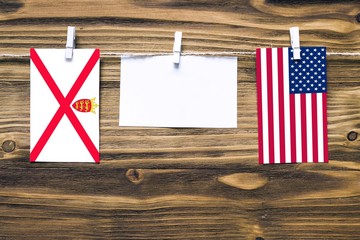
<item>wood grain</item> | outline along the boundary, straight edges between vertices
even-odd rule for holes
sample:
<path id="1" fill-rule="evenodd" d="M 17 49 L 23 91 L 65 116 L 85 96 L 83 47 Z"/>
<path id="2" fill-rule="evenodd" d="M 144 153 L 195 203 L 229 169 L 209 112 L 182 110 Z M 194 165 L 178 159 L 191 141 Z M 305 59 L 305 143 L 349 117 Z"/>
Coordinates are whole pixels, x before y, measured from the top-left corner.
<path id="1" fill-rule="evenodd" d="M 360 89 L 359 76 L 360 56 L 328 55 L 328 116 L 330 163 L 271 166 L 257 165 L 257 135 L 255 65 L 255 55 L 238 55 L 238 127 L 234 129 L 210 129 L 130 128 L 118 127 L 118 109 L 120 77 L 120 59 L 105 57 L 101 58 L 100 122 L 101 140 L 101 164 L 29 164 L 29 59 L 25 57 L 0 57 L 0 239 L 246 239 L 360 239 L 360 137 L 348 139 L 348 133 L 360 133 Z M 77 29 L 77 48 L 100 48 L 102 52 L 172 52 L 173 31 L 183 31 L 183 51 L 209 52 L 218 51 L 253 51 L 258 47 L 277 47 L 290 45 L 288 27 L 299 26 L 301 30 L 301 45 L 326 46 L 329 53 L 341 52 L 360 53 L 360 48 L 358 15 L 360 11 L 359 1 L 311 1 L 217 0 L 213 1 L 195 0 L 130 0 L 115 1 L 71 0 L 56 1 L 34 0 L 10 0 L 0 2 L 0 54 L 28 54 L 29 48 L 61 48 L 65 46 L 67 25 L 75 25 Z"/>

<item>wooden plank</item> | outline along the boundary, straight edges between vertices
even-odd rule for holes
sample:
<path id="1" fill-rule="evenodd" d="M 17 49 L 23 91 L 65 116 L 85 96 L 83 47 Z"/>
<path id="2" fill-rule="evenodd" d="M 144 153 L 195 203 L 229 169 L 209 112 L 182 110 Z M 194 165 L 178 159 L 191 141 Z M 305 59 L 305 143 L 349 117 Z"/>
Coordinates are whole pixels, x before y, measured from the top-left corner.
<path id="1" fill-rule="evenodd" d="M 195 1 L 184 1 L 178 4 L 167 1 L 107 1 L 100 3 L 88 0 L 71 0 L 52 2 L 41 0 L 31 0 L 18 5 L 20 9 L 14 10 L 14 4 L 9 8 L 13 10 L 0 16 L 1 23 L 0 41 L 2 48 L 2 53 L 27 53 L 30 47 L 61 47 L 65 45 L 66 25 L 75 25 L 79 28 L 77 32 L 78 41 L 77 46 L 81 48 L 91 48 L 98 47 L 105 51 L 168 51 L 172 51 L 173 31 L 178 30 L 184 32 L 183 50 L 205 51 L 254 50 L 255 47 L 266 46 L 283 46 L 289 45 L 289 27 L 296 25 L 301 28 L 301 41 L 303 45 L 325 45 L 333 51 L 350 52 L 359 52 L 359 24 L 355 21 L 360 9 L 357 3 L 337 4 L 296 5 L 282 5 L 267 4 L 264 0 L 240 1 L 227 1 L 219 0 L 210 5 Z"/>
<path id="2" fill-rule="evenodd" d="M 101 160 L 114 160 L 114 164 L 125 167 L 130 166 L 152 168 L 170 164 L 173 168 L 213 166 L 231 168 L 240 162 L 253 166 L 257 166 L 257 127 L 255 71 L 255 56 L 240 56 L 238 64 L 238 129 L 176 129 L 160 128 L 156 129 L 142 128 L 127 128 L 118 126 L 119 76 L 119 59 L 106 58 L 101 61 L 102 71 L 100 105 L 101 125 Z M 328 108 L 330 160 L 356 160 L 356 155 L 360 154 L 359 141 L 349 141 L 346 136 L 351 131 L 359 131 L 359 115 L 356 109 L 360 100 L 359 96 L 360 88 L 357 83 L 357 75 L 360 59 L 355 58 L 350 61 L 347 57 L 329 56 L 328 68 L 329 81 Z M 18 159 L 27 160 L 29 153 L 29 105 L 30 95 L 28 77 L 29 62 L 26 58 L 20 60 L 12 58 L 0 63 L 0 74 L 9 80 L 3 80 L 3 92 L 0 96 L 1 102 L 5 103 L 6 107 L 0 109 L 3 123 L 0 127 L 0 141 L 13 140 L 17 146 L 15 151 L 6 155 L 5 159 Z M 10 66 L 18 67 L 15 71 L 9 71 Z M 23 91 L 18 91 L 20 86 Z"/>
<path id="3" fill-rule="evenodd" d="M 360 56 L 337 53 L 360 53 L 359 18 L 360 6 L 357 1 L 305 1 L 225 0 L 206 1 L 188 0 L 176 1 L 158 0 L 114 1 L 71 0 L 57 1 L 31 0 L 10 0 L 0 4 L 0 239 L 99 239 L 313 239 L 356 239 L 360 234 L 360 198 L 359 171 L 360 141 L 356 135 L 360 130 L 360 85 L 358 79 Z M 173 31 L 183 31 L 183 51 L 188 52 L 246 52 L 250 55 L 238 55 L 238 127 L 234 129 L 210 129 L 126 128 L 118 126 L 118 110 L 120 75 L 120 58 L 105 56 L 101 59 L 100 121 L 101 139 L 101 164 L 29 164 L 29 59 L 25 56 L 4 56 L 4 54 L 27 55 L 30 47 L 43 48 L 61 48 L 65 46 L 67 25 L 77 25 L 77 48 L 100 48 L 102 52 L 172 52 Z M 336 53 L 328 57 L 328 110 L 330 163 L 271 166 L 257 165 L 257 132 L 255 66 L 255 56 L 251 54 L 258 47 L 289 46 L 289 31 L 290 26 L 299 26 L 301 30 L 301 45 L 327 46 L 329 53 Z"/>

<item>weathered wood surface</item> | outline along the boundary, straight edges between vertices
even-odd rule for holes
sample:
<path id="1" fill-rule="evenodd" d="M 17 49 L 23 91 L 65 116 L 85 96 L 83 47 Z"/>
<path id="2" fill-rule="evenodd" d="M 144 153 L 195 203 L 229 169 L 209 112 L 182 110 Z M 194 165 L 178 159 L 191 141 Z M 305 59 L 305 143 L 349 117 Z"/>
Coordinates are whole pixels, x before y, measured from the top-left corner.
<path id="1" fill-rule="evenodd" d="M 0 239 L 97 239 L 102 237 L 106 239 L 349 239 L 360 239 L 360 142 L 357 134 L 360 130 L 360 87 L 359 76 L 360 56 L 328 55 L 328 112 L 330 164 L 314 164 L 263 166 L 257 165 L 257 134 L 255 72 L 255 55 L 238 56 L 238 129 L 170 129 L 118 128 L 118 114 L 120 62 L 119 58 L 101 58 L 101 164 L 29 164 L 29 59 L 25 57 L 0 57 L 0 205 Z M 328 46 L 328 52 L 360 52 L 360 1 L 292 1 L 236 0 L 226 1 L 180 0 L 87 1 L 83 0 L 54 1 L 36 0 L 22 1 L 0 1 L 0 54 L 28 54 L 29 47 L 44 48 L 61 48 L 65 46 L 67 25 L 77 25 L 77 48 L 100 48 L 102 52 L 172 52 L 173 31 L 183 31 L 183 50 L 201 52 L 224 51 L 254 51 L 256 47 L 289 45 L 288 27 L 300 26 L 302 46 Z"/>

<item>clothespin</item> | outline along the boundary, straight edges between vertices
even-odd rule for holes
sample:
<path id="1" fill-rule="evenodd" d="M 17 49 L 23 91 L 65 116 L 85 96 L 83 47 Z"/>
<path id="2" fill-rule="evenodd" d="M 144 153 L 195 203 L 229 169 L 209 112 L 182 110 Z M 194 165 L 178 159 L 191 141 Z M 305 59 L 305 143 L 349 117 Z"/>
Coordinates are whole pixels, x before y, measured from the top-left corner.
<path id="1" fill-rule="evenodd" d="M 294 60 L 298 60 L 301 59 L 300 50 L 300 44 L 299 31 L 299 27 L 291 27 L 290 30 L 291 45 L 293 50 L 293 58 Z"/>
<path id="2" fill-rule="evenodd" d="M 175 64 L 179 64 L 180 62 L 181 47 L 182 39 L 182 32 L 175 32 L 174 46 L 173 49 L 173 61 Z"/>
<path id="3" fill-rule="evenodd" d="M 65 58 L 68 59 L 72 59 L 73 55 L 73 51 L 75 48 L 75 27 L 69 26 L 68 25 L 67 36 L 67 40 L 66 47 Z"/>

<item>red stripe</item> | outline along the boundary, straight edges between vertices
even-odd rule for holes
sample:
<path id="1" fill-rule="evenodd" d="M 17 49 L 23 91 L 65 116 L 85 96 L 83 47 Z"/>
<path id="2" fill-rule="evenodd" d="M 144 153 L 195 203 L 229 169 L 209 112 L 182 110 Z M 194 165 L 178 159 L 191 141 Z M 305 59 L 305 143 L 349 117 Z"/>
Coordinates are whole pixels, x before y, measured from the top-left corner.
<path id="1" fill-rule="evenodd" d="M 307 162 L 307 133 L 306 114 L 306 94 L 300 94 L 301 110 L 301 128 L 302 146 L 302 162 Z"/>
<path id="2" fill-rule="evenodd" d="M 318 130 L 317 123 L 318 125 L 317 116 L 317 95 L 316 93 L 312 93 L 311 95 L 312 107 L 312 140 L 313 146 L 312 144 L 313 150 L 313 162 L 316 163 L 318 162 Z"/>
<path id="3" fill-rule="evenodd" d="M 97 62 L 100 56 L 100 52 L 99 49 L 95 49 L 95 50 L 78 77 L 73 86 L 68 93 L 66 97 L 67 101 L 68 100 L 69 105 L 73 100 L 83 84 L 86 80 L 89 75 Z"/>
<path id="4" fill-rule="evenodd" d="M 324 145 L 324 162 L 328 162 L 328 138 L 327 121 L 327 97 L 326 93 L 323 93 L 322 96 L 323 120 L 323 127 Z"/>
<path id="5" fill-rule="evenodd" d="M 97 149 L 91 140 L 86 131 L 83 127 L 78 119 L 74 113 L 71 108 L 68 107 L 66 113 L 75 130 L 76 130 L 81 139 L 96 163 L 99 163 L 100 159 L 99 157 L 99 153 Z"/>
<path id="6" fill-rule="evenodd" d="M 279 104 L 279 130 L 280 150 L 280 163 L 286 163 L 285 158 L 285 124 L 284 103 L 284 88 L 283 61 L 283 50 L 282 48 L 278 48 L 278 74 Z"/>
<path id="7" fill-rule="evenodd" d="M 274 130 L 273 101 L 273 89 L 272 80 L 273 82 L 272 75 L 272 51 L 271 47 L 266 49 L 267 65 L 267 79 L 268 99 L 268 115 L 269 143 L 269 163 L 272 164 L 274 163 Z"/>
<path id="8" fill-rule="evenodd" d="M 295 105 L 295 96 L 294 94 L 290 94 L 289 109 L 290 107 L 290 135 L 291 153 L 291 163 L 295 163 L 297 162 L 296 155 L 296 150 L 297 152 L 296 145 L 296 124 Z"/>
<path id="9" fill-rule="evenodd" d="M 40 153 L 46 144 L 48 140 L 56 128 L 58 124 L 62 118 L 64 114 L 64 107 L 59 107 L 59 108 L 44 131 L 33 149 L 30 153 L 30 162 L 35 162 Z"/>
<path id="10" fill-rule="evenodd" d="M 261 82 L 262 78 L 261 73 L 261 49 L 256 49 L 256 78 L 257 88 L 258 114 L 258 144 L 259 164 L 263 164 L 263 137 L 262 108 L 262 93 Z"/>
<path id="11" fill-rule="evenodd" d="M 99 155 L 98 151 L 94 145 L 74 113 L 71 111 L 70 104 L 76 95 L 99 59 L 100 53 L 98 49 L 96 49 L 90 58 L 69 92 L 66 98 L 64 98 L 61 92 L 38 55 L 34 49 L 30 49 L 30 57 L 33 62 L 37 68 L 50 89 L 61 106 L 59 108 L 41 136 L 33 149 L 30 154 L 30 161 L 35 162 L 40 153 L 55 129 L 65 113 L 67 116 L 92 156 L 95 162 L 99 162 Z"/>
<path id="12" fill-rule="evenodd" d="M 35 50 L 34 48 L 30 49 L 30 59 L 31 59 L 41 75 L 51 91 L 58 102 L 60 103 L 63 101 L 64 97 L 60 90 L 56 84 L 54 80 L 48 71 L 44 64 Z"/>

